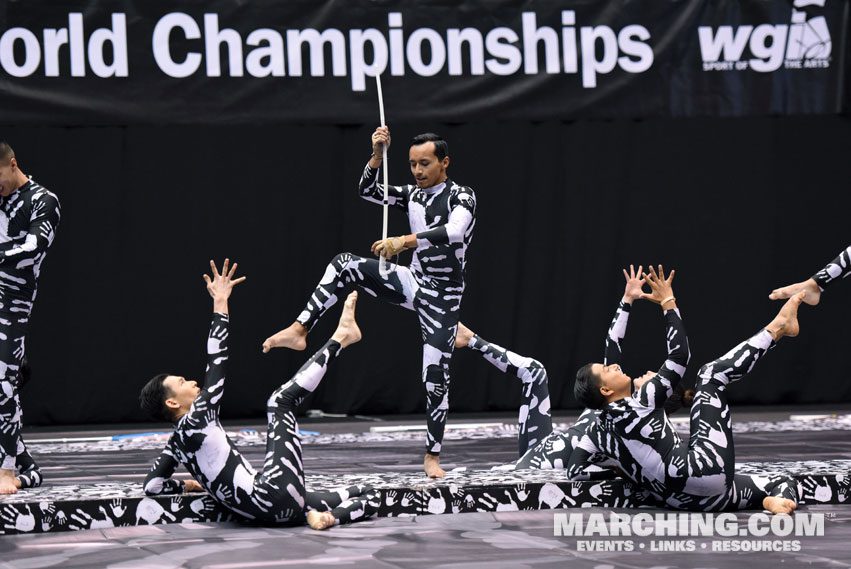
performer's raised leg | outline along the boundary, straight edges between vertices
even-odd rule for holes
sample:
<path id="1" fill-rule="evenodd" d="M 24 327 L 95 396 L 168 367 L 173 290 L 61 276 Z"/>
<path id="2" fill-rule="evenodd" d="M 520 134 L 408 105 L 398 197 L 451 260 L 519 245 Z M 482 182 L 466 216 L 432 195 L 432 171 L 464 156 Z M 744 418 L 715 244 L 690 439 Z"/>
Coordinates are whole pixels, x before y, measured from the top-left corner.
<path id="1" fill-rule="evenodd" d="M 797 311 L 806 293 L 802 292 L 789 299 L 772 322 L 751 338 L 740 344 L 720 358 L 701 367 L 699 372 L 694 402 L 692 406 L 689 451 L 687 457 L 688 478 L 683 491 L 687 494 L 710 497 L 704 505 L 705 509 L 725 509 L 743 502 L 734 485 L 735 459 L 731 416 L 726 394 L 727 386 L 750 372 L 755 364 L 775 343 L 785 336 L 796 337 L 799 331 Z M 790 484 L 777 484 L 763 500 L 763 506 L 776 514 L 795 507 L 795 502 L 789 498 L 784 497 L 784 491 Z M 739 483 L 746 484 L 743 477 Z"/>
<path id="2" fill-rule="evenodd" d="M 273 348 L 288 348 L 301 351 L 305 349 L 307 334 L 326 311 L 337 303 L 340 294 L 346 294 L 356 285 L 371 295 L 412 310 L 412 303 L 417 287 L 416 283 L 408 269 L 400 266 L 385 275 L 380 272 L 378 260 L 365 258 L 349 253 L 341 253 L 333 258 L 302 312 L 293 324 L 266 339 L 263 344 L 264 354 Z"/>
<path id="3" fill-rule="evenodd" d="M 259 501 L 275 504 L 276 518 L 291 519 L 296 516 L 296 510 L 303 510 L 327 497 L 327 493 L 321 493 L 315 496 L 305 490 L 301 447 L 295 410 L 305 397 L 315 390 L 324 376 L 328 366 L 343 348 L 362 339 L 355 318 L 356 292 L 352 292 L 347 298 L 338 327 L 330 339 L 298 372 L 293 378 L 274 392 L 267 402 L 268 426 L 266 456 L 262 473 L 255 480 L 255 495 Z M 335 512 L 345 521 L 353 521 L 358 518 L 346 517 L 351 510 L 361 510 L 366 514 L 370 513 L 369 505 L 363 504 L 342 508 L 342 500 L 329 515 L 318 516 L 312 515 L 307 519 L 315 529 L 324 529 L 336 522 Z M 354 503 L 362 498 L 353 498 Z"/>
<path id="4" fill-rule="evenodd" d="M 520 379 L 522 386 L 522 396 L 518 420 L 518 451 L 521 456 L 552 433 L 552 424 L 547 372 L 543 364 L 532 358 L 519 355 L 498 345 L 486 341 L 461 323 L 459 323 L 455 346 L 459 348 L 468 347 L 482 354 L 483 358 L 504 373 L 510 374 Z"/>
<path id="5" fill-rule="evenodd" d="M 804 281 L 776 289 L 768 297 L 773 300 L 786 299 L 802 291 L 807 292 L 804 302 L 811 305 L 819 304 L 821 294 L 830 283 L 836 279 L 845 278 L 851 275 L 851 245 L 843 251 L 830 263 L 810 278 Z"/>

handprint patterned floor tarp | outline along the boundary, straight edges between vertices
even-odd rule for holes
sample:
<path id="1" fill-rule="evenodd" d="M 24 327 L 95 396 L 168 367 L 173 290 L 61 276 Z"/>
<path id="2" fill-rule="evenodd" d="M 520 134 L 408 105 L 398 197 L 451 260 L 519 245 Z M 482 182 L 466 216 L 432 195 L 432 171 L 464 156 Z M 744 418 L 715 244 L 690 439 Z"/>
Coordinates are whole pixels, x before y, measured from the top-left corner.
<path id="1" fill-rule="evenodd" d="M 629 483 L 619 480 L 574 483 L 566 480 L 562 470 L 490 470 L 511 461 L 516 450 L 516 426 L 508 424 L 483 428 L 453 429 L 447 433 L 444 460 L 450 470 L 445 480 L 430 481 L 420 471 L 419 457 L 422 434 L 417 432 L 377 433 L 364 432 L 362 424 L 350 425 L 355 432 L 342 432 L 339 423 L 332 433 L 303 435 L 308 489 L 326 489 L 355 484 L 370 484 L 381 490 L 380 518 L 471 512 L 495 512 L 584 507 L 634 508 L 646 505 L 646 498 Z M 31 448 L 47 478 L 44 486 L 0 498 L 0 534 L 33 533 L 184 522 L 239 521 L 205 494 L 145 497 L 140 483 L 164 441 L 152 437 L 93 441 L 38 442 L 51 437 L 44 433 L 31 439 Z M 814 420 L 740 421 L 737 425 L 738 472 L 760 475 L 785 471 L 798 478 L 805 504 L 846 504 L 851 490 L 851 422 L 847 416 L 830 416 Z M 263 461 L 263 438 L 249 427 L 231 432 L 240 448 L 253 463 Z M 308 428 L 325 431 L 321 425 Z"/>

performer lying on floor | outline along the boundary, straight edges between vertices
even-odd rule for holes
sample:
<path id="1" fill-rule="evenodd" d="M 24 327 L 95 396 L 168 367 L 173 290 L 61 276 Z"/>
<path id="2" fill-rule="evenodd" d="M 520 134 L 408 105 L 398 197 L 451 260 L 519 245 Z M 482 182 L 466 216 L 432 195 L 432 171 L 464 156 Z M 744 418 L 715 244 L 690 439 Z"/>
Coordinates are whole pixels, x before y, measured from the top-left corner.
<path id="1" fill-rule="evenodd" d="M 847 278 L 851 273 L 851 245 L 843 251 L 831 262 L 812 277 L 804 281 L 776 289 L 768 297 L 773 300 L 786 299 L 802 291 L 806 291 L 804 302 L 811 305 L 819 304 L 821 294 L 832 281 Z"/>
<path id="2" fill-rule="evenodd" d="M 287 382 L 273 392 L 267 403 L 268 425 L 266 454 L 263 469 L 258 473 L 241 454 L 227 435 L 219 419 L 219 407 L 223 393 L 228 352 L 228 299 L 234 286 L 246 278 L 233 279 L 237 264 L 228 271 L 229 260 L 225 260 L 221 275 L 211 260 L 213 278 L 204 275 L 208 291 L 213 298 L 214 314 L 207 343 L 208 361 L 203 390 L 195 382 L 173 374 L 160 374 L 151 379 L 140 394 L 141 406 L 155 418 L 175 422 L 175 431 L 144 482 L 145 492 L 150 495 L 206 490 L 218 502 L 239 516 L 263 521 L 304 523 L 305 517 L 313 529 L 324 529 L 334 524 L 358 521 L 375 513 L 377 504 L 371 487 L 352 487 L 335 491 L 305 491 L 302 454 L 295 414 L 296 407 L 318 386 L 330 363 L 343 348 L 360 340 L 361 334 L 355 319 L 356 291 L 347 297 L 337 329 L 329 341 Z M 184 482 L 171 478 L 178 463 L 183 464 L 195 479 Z"/>
<path id="3" fill-rule="evenodd" d="M 598 420 L 588 428 L 570 458 L 567 475 L 574 480 L 587 479 L 586 465 L 611 458 L 625 475 L 659 502 L 671 508 L 698 511 L 714 511 L 757 508 L 762 507 L 776 513 L 790 513 L 795 509 L 798 495 L 796 482 L 790 477 L 782 475 L 766 478 L 736 474 L 731 415 L 726 396 L 727 385 L 747 374 L 761 356 L 781 338 L 798 334 L 797 310 L 806 293 L 800 293 L 791 298 L 767 326 L 720 358 L 703 366 L 699 371 L 695 399 L 691 411 L 690 442 L 684 445 L 661 406 L 681 379 L 690 356 L 687 337 L 676 304 L 671 284 L 674 272 L 666 279 L 661 265 L 658 274 L 651 268 L 646 280 L 653 292 L 641 296 L 663 306 L 666 323 L 668 357 L 657 374 L 653 375 L 633 394 L 631 378 L 623 373 L 619 365 L 588 364 L 578 371 L 574 390 L 578 401 L 588 408 L 601 409 Z M 619 322 L 627 308 L 622 303 L 616 314 L 613 327 L 622 329 L 614 335 L 622 339 L 626 321 Z"/>
<path id="4" fill-rule="evenodd" d="M 496 344 L 486 341 L 460 322 L 455 347 L 460 348 L 468 347 L 480 353 L 484 359 L 502 371 L 516 376 L 522 383 L 522 397 L 518 420 L 518 440 L 519 460 L 512 464 L 496 468 L 537 469 L 563 469 L 568 465 L 571 452 L 578 444 L 588 427 L 596 421 L 599 410 L 585 409 L 574 424 L 564 432 L 553 429 L 548 384 L 548 375 L 543 364 L 532 358 L 519 355 Z M 621 363 L 621 344 L 629 311 L 621 311 L 607 333 L 604 359 L 605 365 Z M 630 306 L 641 294 L 641 266 L 637 271 L 630 265 L 630 272 L 623 270 L 627 281 L 621 305 Z M 672 414 L 683 406 L 690 407 L 693 394 L 691 390 L 685 391 L 679 384 L 663 406 L 667 413 Z M 588 472 L 595 472 L 594 478 L 613 477 L 617 475 L 615 470 L 598 465 L 588 465 Z M 635 390 L 649 378 L 648 374 L 636 380 Z"/>

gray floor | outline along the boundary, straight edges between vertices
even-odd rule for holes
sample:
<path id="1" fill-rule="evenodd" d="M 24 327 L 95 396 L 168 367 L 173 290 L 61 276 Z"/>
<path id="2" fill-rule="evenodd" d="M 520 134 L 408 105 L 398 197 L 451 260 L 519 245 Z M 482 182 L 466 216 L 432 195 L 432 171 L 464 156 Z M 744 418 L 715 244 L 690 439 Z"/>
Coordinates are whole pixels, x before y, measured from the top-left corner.
<path id="1" fill-rule="evenodd" d="M 177 567 L 214 569 L 343 565 L 359 567 L 453 568 L 546 567 L 596 568 L 669 568 L 848 567 L 851 556 L 851 508 L 835 506 L 808 507 L 808 512 L 826 514 L 823 537 L 734 537 L 737 543 L 761 544 L 770 543 L 779 548 L 798 549 L 790 552 L 720 552 L 712 550 L 732 540 L 715 536 L 699 537 L 567 537 L 554 535 L 553 518 L 559 512 L 545 511 L 462 514 L 405 518 L 382 518 L 318 533 L 307 528 L 260 528 L 231 524 L 176 524 L 95 530 L 62 534 L 15 536 L 0 539 L 0 567 L 20 569 L 40 567 L 132 569 Z M 587 523 L 592 515 L 608 517 L 611 510 L 585 509 L 578 511 Z M 632 547 L 632 551 L 592 552 L 581 550 L 595 547 Z M 748 513 L 737 513 L 740 527 L 746 527 Z M 678 546 L 694 551 L 657 551 Z"/>
<path id="2" fill-rule="evenodd" d="M 824 535 L 792 537 L 747 535 L 726 538 L 717 534 L 703 537 L 623 536 L 568 537 L 554 534 L 555 515 L 580 514 L 584 524 L 603 519 L 609 532 L 611 510 L 596 509 L 439 515 L 410 518 L 381 518 L 317 533 L 307 528 L 269 528 L 230 524 L 180 524 L 116 528 L 49 534 L 0 537 L 0 569 L 53 567 L 72 568 L 233 568 L 343 565 L 358 567 L 591 567 L 599 569 L 661 567 L 705 568 L 851 567 L 851 506 L 814 505 L 801 507 L 800 514 L 824 516 Z M 738 461 L 784 461 L 851 458 L 851 431 L 829 430 L 825 431 L 747 432 L 736 435 Z M 306 472 L 412 471 L 420 468 L 422 442 L 415 439 L 391 443 L 304 445 Z M 140 480 L 158 451 L 152 450 L 110 454 L 108 459 L 84 453 L 45 454 L 40 460 L 51 481 Z M 444 460 L 449 467 L 459 465 L 483 467 L 510 460 L 516 453 L 516 443 L 510 438 L 459 439 L 447 443 Z M 371 424 L 346 422 L 301 424 L 306 429 L 331 433 L 362 432 Z M 735 421 L 781 421 L 789 418 L 789 411 L 770 409 L 735 414 Z M 796 551 L 716 551 L 717 547 L 763 547 L 767 545 Z M 31 441 L 58 436 L 56 431 L 28 432 Z M 90 431 L 78 430 L 68 436 L 96 435 L 116 431 L 95 429 Z M 740 528 L 746 528 L 751 511 L 735 514 Z M 262 449 L 245 449 L 253 461 L 262 460 Z M 511 420 L 504 416 L 479 418 L 492 421 Z M 660 551 L 660 549 L 694 548 L 690 551 Z M 610 551 L 589 551 L 593 548 L 621 548 Z M 658 512 L 619 511 L 631 515 Z M 5 523 L 0 503 L 0 524 Z"/>

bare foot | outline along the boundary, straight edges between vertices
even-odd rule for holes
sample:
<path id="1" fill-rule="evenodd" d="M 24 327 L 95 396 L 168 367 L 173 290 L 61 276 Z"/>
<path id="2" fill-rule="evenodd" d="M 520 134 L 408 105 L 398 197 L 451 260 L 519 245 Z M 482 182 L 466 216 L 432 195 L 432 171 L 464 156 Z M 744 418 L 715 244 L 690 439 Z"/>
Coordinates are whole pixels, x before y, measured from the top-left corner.
<path id="1" fill-rule="evenodd" d="M 331 338 L 340 343 L 343 348 L 348 346 L 361 340 L 362 335 L 355 319 L 355 311 L 358 295 L 357 290 L 349 294 L 345 302 L 338 326 Z"/>
<path id="2" fill-rule="evenodd" d="M 472 331 L 460 322 L 459 321 L 455 342 L 455 349 L 464 348 L 468 346 L 474 335 L 474 332 Z"/>
<path id="3" fill-rule="evenodd" d="M 783 336 L 793 337 L 798 335 L 799 331 L 799 324 L 797 318 L 797 312 L 800 305 L 803 300 L 808 293 L 806 291 L 802 291 L 791 297 L 783 306 L 778 314 L 765 328 L 771 334 L 775 341 L 779 341 Z"/>
<path id="4" fill-rule="evenodd" d="M 426 474 L 431 478 L 441 478 L 445 477 L 445 471 L 440 466 L 440 460 L 439 456 L 428 454 L 426 454 L 424 460 L 424 469 Z"/>
<path id="5" fill-rule="evenodd" d="M 306 342 L 307 330 L 301 323 L 295 322 L 290 326 L 271 336 L 264 341 L 262 347 L 263 353 L 267 353 L 273 348 L 289 348 L 298 351 L 303 351 L 306 347 Z"/>
<path id="6" fill-rule="evenodd" d="M 20 482 L 14 475 L 14 470 L 0 469 L 0 495 L 16 494 L 20 486 Z"/>
<path id="7" fill-rule="evenodd" d="M 802 291 L 806 291 L 805 303 L 815 306 L 819 303 L 822 292 L 813 278 L 811 278 L 806 281 L 790 285 L 773 290 L 769 297 L 772 300 L 787 299 Z"/>
<path id="8" fill-rule="evenodd" d="M 306 516 L 308 524 L 313 530 L 324 530 L 334 525 L 336 520 L 331 512 L 320 512 L 315 510 L 311 510 L 307 512 Z"/>
<path id="9" fill-rule="evenodd" d="M 763 508 L 770 511 L 774 514 L 791 514 L 797 507 L 796 502 L 785 498 L 769 496 L 763 500 Z"/>

